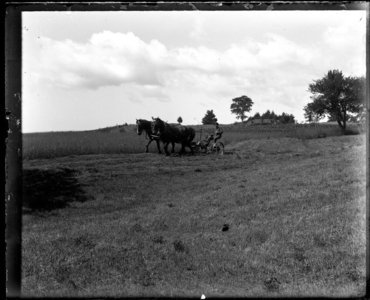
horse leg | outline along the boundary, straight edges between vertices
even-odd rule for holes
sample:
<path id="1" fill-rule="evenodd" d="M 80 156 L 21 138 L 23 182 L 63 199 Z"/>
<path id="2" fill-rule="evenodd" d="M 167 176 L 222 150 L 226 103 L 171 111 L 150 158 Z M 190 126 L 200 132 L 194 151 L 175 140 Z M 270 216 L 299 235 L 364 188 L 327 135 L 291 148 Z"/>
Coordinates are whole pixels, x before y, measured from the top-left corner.
<path id="1" fill-rule="evenodd" d="M 160 149 L 160 145 L 159 140 L 156 140 L 158 151 L 159 155 L 160 154 L 162 153 Z"/>
<path id="2" fill-rule="evenodd" d="M 184 143 L 180 144 L 182 145 L 181 152 L 180 153 L 182 154 L 186 152 L 185 149 L 185 144 Z"/>
<path id="3" fill-rule="evenodd" d="M 174 153 L 175 143 L 174 142 L 170 142 L 172 143 L 172 155 Z"/>
<path id="4" fill-rule="evenodd" d="M 164 149 L 167 157 L 168 156 L 170 155 L 167 148 L 169 144 L 169 142 L 168 142 L 164 145 Z"/>
<path id="5" fill-rule="evenodd" d="M 192 155 L 194 155 L 193 146 L 192 148 L 191 143 L 189 143 L 188 146 L 190 148 Z"/>
<path id="6" fill-rule="evenodd" d="M 148 148 L 150 144 L 152 141 L 153 140 L 149 140 L 146 146 L 146 151 L 144 152 L 148 153 Z"/>

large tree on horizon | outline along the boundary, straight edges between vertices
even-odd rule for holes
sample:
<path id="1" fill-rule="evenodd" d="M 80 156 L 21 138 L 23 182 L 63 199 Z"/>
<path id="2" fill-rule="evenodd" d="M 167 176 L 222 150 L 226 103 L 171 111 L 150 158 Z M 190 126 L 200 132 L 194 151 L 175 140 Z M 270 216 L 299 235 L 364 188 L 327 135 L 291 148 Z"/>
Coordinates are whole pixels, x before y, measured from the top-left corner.
<path id="1" fill-rule="evenodd" d="M 241 119 L 242 123 L 246 117 L 245 113 L 250 111 L 252 107 L 253 103 L 252 99 L 247 96 L 243 96 L 245 95 L 242 96 L 231 100 L 233 101 L 230 107 L 232 113 L 235 114 L 237 119 Z"/>
<path id="2" fill-rule="evenodd" d="M 207 110 L 207 111 L 205 115 L 202 120 L 202 123 L 205 125 L 210 124 L 214 124 L 216 121 L 217 123 L 217 119 L 213 111 L 214 110 Z"/>
<path id="3" fill-rule="evenodd" d="M 308 103 L 304 108 L 306 121 L 317 121 L 326 116 L 329 116 L 331 120 L 336 120 L 343 131 L 346 129 L 346 123 L 349 118 L 348 113 L 356 114 L 360 115 L 364 109 L 365 97 L 365 76 L 355 77 L 351 76 L 345 77 L 341 71 L 337 70 L 330 70 L 322 79 L 314 80 L 314 83 L 310 84 L 308 91 L 314 94 L 311 96 L 312 102 Z"/>

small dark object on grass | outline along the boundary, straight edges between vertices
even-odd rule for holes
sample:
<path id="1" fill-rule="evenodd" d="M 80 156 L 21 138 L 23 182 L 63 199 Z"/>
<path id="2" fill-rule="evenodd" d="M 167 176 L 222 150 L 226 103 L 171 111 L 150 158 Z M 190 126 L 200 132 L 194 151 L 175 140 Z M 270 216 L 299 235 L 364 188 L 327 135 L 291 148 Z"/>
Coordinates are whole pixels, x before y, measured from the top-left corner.
<path id="1" fill-rule="evenodd" d="M 229 229 L 229 224 L 224 224 L 222 228 L 222 231 L 228 231 Z"/>
<path id="2" fill-rule="evenodd" d="M 282 284 L 274 277 L 272 277 L 264 281 L 264 284 L 267 289 L 273 291 L 271 290 L 276 290 L 278 289 L 280 284 Z"/>
<path id="3" fill-rule="evenodd" d="M 163 244 L 164 243 L 164 239 L 163 236 L 157 236 L 153 238 L 153 242 L 156 243 Z"/>
<path id="4" fill-rule="evenodd" d="M 201 172 L 201 169 L 197 168 L 196 170 L 195 168 L 195 172 Z"/>
<path id="5" fill-rule="evenodd" d="M 182 241 L 177 241 L 177 240 L 173 242 L 174 247 L 175 251 L 182 252 L 186 251 L 185 250 L 185 246 Z"/>

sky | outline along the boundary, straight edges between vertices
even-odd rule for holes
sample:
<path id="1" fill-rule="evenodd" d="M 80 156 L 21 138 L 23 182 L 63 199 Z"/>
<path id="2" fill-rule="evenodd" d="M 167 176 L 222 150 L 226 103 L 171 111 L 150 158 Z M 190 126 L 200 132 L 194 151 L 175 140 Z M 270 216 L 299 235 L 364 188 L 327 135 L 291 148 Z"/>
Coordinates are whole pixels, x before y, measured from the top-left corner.
<path id="1" fill-rule="evenodd" d="M 22 12 L 22 132 L 69 131 L 90 130 L 124 124 L 134 124 L 137 119 L 150 119 L 155 116 L 174 124 L 181 115 L 184 125 L 200 124 L 207 111 L 212 109 L 220 124 L 229 124 L 238 121 L 229 109 L 233 99 L 244 95 L 251 98 L 254 104 L 247 117 L 270 110 L 278 114 L 284 113 L 293 114 L 298 122 L 304 122 L 303 107 L 311 101 L 308 85 L 321 78 L 330 70 L 339 69 L 347 76 L 365 76 L 366 11 L 338 11 L 182 11 L 26 12 Z"/>

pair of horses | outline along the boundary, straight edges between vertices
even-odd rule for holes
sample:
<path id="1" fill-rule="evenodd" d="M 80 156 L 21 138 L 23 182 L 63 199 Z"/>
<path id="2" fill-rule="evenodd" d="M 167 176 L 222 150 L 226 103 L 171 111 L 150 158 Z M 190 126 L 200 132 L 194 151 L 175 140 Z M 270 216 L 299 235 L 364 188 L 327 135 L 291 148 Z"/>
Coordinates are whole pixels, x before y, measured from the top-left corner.
<path id="1" fill-rule="evenodd" d="M 174 153 L 174 147 L 176 142 L 182 145 L 180 153 L 185 153 L 185 147 L 190 148 L 192 154 L 194 154 L 191 144 L 195 136 L 195 131 L 193 128 L 184 126 L 177 126 L 169 124 L 165 122 L 159 118 L 153 118 L 152 116 L 152 121 L 145 120 L 141 119 L 136 119 L 137 128 L 137 132 L 140 136 L 144 130 L 149 140 L 146 146 L 146 154 L 148 151 L 148 147 L 153 140 L 157 143 L 158 152 L 162 153 L 160 149 L 159 142 L 161 140 L 164 144 L 164 149 L 167 156 L 170 155 L 167 148 L 170 143 L 172 144 L 172 153 Z"/>

